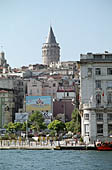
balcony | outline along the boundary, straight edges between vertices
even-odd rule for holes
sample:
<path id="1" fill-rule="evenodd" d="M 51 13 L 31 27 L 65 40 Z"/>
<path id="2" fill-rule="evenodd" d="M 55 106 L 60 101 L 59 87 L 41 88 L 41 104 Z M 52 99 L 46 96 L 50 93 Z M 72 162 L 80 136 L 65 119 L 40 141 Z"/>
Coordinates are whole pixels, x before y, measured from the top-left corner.
<path id="1" fill-rule="evenodd" d="M 101 92 L 102 90 L 101 86 L 100 88 L 96 88 L 96 92 Z"/>
<path id="2" fill-rule="evenodd" d="M 90 103 L 86 103 L 81 105 L 80 104 L 80 109 L 86 109 L 95 108 L 99 109 L 102 108 L 100 109 L 108 107 L 106 104 L 102 104 Z M 111 106 L 112 108 L 112 105 Z"/>
<path id="3" fill-rule="evenodd" d="M 93 103 L 87 103 L 83 104 L 82 108 L 83 106 L 83 109 L 87 109 L 95 107 L 95 104 Z"/>

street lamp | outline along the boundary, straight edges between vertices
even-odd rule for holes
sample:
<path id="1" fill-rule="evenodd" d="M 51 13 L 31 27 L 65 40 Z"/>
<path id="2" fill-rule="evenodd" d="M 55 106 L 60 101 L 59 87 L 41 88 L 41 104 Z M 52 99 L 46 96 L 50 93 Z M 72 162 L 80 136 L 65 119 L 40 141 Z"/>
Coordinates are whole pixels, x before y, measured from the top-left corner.
<path id="1" fill-rule="evenodd" d="M 28 140 L 28 120 L 26 120 L 26 140 Z"/>

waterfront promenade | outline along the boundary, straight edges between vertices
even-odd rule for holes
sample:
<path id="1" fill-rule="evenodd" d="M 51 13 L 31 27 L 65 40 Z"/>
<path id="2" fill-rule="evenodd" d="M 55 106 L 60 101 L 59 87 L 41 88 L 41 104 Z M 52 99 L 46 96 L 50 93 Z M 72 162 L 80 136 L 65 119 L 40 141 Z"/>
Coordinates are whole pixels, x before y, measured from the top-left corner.
<path id="1" fill-rule="evenodd" d="M 0 150 L 16 149 L 20 149 L 35 150 L 68 150 L 66 149 L 71 150 L 94 150 L 96 149 L 94 145 L 93 144 L 89 145 L 81 144 L 75 144 L 71 143 L 73 144 L 70 143 L 66 144 L 65 141 L 57 141 L 49 142 L 51 141 L 43 142 L 30 141 L 26 140 L 28 141 L 10 140 L 12 141 L 8 140 L 1 140 L 0 143 Z"/>

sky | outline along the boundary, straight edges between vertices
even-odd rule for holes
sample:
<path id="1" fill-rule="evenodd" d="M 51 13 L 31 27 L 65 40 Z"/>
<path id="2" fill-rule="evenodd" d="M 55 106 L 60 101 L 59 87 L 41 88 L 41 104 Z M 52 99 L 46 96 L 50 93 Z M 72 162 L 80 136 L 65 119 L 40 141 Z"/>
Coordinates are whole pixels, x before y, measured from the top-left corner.
<path id="1" fill-rule="evenodd" d="M 42 46 L 45 42 L 47 37 L 50 25 L 52 26 L 56 40 L 59 44 L 61 49 L 61 61 L 76 61 L 80 60 L 80 54 L 86 54 L 87 52 L 98 53 L 102 53 L 106 51 L 112 52 L 112 0 L 0 0 L 0 47 L 0 51 L 5 51 L 5 57 L 8 63 L 12 68 L 16 67 L 27 66 L 30 64 L 42 63 Z"/>

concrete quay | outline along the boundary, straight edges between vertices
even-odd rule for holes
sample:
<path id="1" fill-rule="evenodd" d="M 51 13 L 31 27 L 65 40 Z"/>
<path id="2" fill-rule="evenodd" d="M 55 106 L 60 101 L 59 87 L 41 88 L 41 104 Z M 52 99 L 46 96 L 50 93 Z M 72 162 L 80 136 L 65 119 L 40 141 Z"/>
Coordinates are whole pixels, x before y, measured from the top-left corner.
<path id="1" fill-rule="evenodd" d="M 18 149 L 23 150 L 96 150 L 96 147 L 93 145 L 77 145 L 73 146 L 69 145 L 68 146 L 64 145 L 57 146 L 55 145 L 51 145 L 53 146 L 49 145 L 45 145 L 41 146 L 42 145 L 32 146 L 34 145 L 28 146 L 30 145 L 21 146 L 17 145 L 17 146 L 12 145 L 10 146 L 0 146 L 0 150 L 14 150 Z"/>

